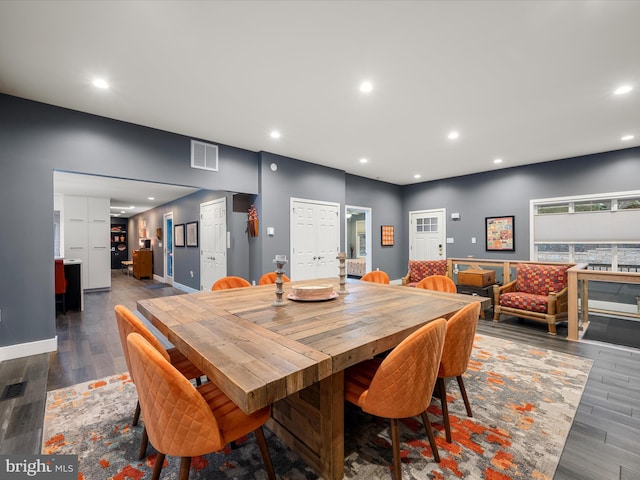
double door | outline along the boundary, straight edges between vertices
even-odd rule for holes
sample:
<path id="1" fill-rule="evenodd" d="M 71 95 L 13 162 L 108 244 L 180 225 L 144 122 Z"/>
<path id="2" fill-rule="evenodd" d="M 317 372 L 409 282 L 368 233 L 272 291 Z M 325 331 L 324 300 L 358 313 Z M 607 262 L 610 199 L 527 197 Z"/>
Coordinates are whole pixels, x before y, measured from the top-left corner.
<path id="1" fill-rule="evenodd" d="M 297 199 L 292 199 L 291 232 L 291 280 L 304 280 L 318 278 L 336 277 L 339 273 L 337 257 L 339 250 L 339 204 Z"/>

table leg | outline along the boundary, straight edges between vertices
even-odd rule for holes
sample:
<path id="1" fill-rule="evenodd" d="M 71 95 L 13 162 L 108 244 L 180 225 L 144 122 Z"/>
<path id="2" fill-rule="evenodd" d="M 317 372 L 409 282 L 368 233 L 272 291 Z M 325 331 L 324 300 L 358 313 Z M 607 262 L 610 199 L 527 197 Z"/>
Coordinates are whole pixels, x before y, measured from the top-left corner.
<path id="1" fill-rule="evenodd" d="M 293 450 L 322 477 L 327 480 L 338 480 L 344 477 L 344 375 L 342 371 L 337 373 L 303 390 L 275 403 L 272 407 L 272 417 L 267 425 L 287 446 Z"/>

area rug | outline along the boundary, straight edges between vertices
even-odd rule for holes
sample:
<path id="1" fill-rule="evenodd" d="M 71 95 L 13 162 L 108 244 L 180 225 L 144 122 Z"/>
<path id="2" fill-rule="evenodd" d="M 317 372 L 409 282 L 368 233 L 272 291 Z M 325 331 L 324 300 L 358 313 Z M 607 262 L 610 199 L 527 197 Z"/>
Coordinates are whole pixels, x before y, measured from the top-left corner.
<path id="1" fill-rule="evenodd" d="M 442 462 L 435 464 L 423 426 L 418 418 L 401 421 L 401 452 L 404 479 L 432 479 L 545 480 L 553 477 L 593 362 L 581 358 L 482 335 L 476 337 L 470 366 L 464 378 L 473 413 L 473 418 L 468 418 L 455 381 L 447 383 L 453 443 L 445 441 L 439 399 L 433 399 L 429 412 Z M 131 421 L 137 398 L 135 387 L 126 373 L 49 392 L 47 397 L 42 454 L 77 454 L 79 458 L 80 479 L 92 480 L 149 478 L 155 459 L 155 452 L 150 445 L 145 460 L 136 460 L 143 426 L 131 427 Z M 372 417 L 347 404 L 345 414 L 345 479 L 392 479 L 390 468 L 392 458 L 388 421 Z M 254 436 L 250 435 L 221 452 L 194 458 L 189 479 L 265 479 L 266 475 Z M 267 440 L 278 479 L 317 479 L 317 474 L 266 429 Z M 161 479 L 176 479 L 180 459 L 168 456 Z"/>

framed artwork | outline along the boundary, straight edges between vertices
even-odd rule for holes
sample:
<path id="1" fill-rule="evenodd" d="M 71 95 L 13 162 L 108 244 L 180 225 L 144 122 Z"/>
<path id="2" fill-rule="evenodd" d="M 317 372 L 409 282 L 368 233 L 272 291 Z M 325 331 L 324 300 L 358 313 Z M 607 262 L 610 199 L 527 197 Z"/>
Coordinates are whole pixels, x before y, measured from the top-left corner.
<path id="1" fill-rule="evenodd" d="M 381 246 L 394 246 L 394 226 L 388 225 L 381 225 Z"/>
<path id="2" fill-rule="evenodd" d="M 486 217 L 485 220 L 486 246 L 486 251 L 515 251 L 514 216 L 502 216 L 500 217 Z"/>
<path id="3" fill-rule="evenodd" d="M 177 247 L 184 247 L 185 245 L 185 228 L 184 224 L 176 224 L 174 227 L 174 246 Z"/>
<path id="4" fill-rule="evenodd" d="M 198 247 L 198 222 L 191 222 L 186 224 L 186 247 Z"/>

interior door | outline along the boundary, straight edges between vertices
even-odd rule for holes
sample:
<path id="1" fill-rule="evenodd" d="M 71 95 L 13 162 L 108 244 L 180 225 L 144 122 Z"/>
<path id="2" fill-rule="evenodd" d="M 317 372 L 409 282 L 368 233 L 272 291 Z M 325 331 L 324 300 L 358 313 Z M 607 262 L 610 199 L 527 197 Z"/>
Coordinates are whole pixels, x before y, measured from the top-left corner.
<path id="1" fill-rule="evenodd" d="M 163 241 L 164 246 L 163 250 L 164 264 L 164 281 L 168 284 L 173 285 L 173 242 L 173 212 L 170 212 L 163 215 L 164 222 Z"/>
<path id="2" fill-rule="evenodd" d="M 209 290 L 215 281 L 227 275 L 227 243 L 226 239 L 227 235 L 226 212 L 226 198 L 221 198 L 213 201 L 204 203 L 200 205 L 200 221 L 201 225 L 200 236 L 200 290 Z"/>
<path id="3" fill-rule="evenodd" d="M 436 210 L 430 210 L 410 212 L 410 247 L 409 258 L 412 260 L 436 260 L 446 258 L 446 248 L 445 209 L 438 209 Z"/>
<path id="4" fill-rule="evenodd" d="M 339 250 L 339 204 L 296 199 L 291 199 L 291 230 L 291 279 L 296 280 L 302 280 L 337 276 L 339 272 L 336 256 Z"/>

